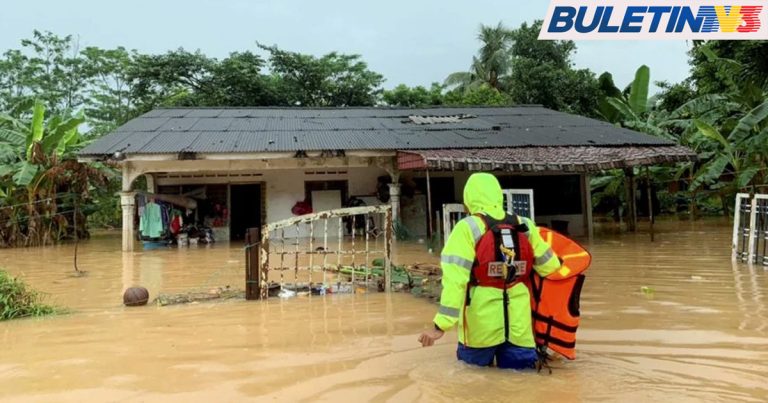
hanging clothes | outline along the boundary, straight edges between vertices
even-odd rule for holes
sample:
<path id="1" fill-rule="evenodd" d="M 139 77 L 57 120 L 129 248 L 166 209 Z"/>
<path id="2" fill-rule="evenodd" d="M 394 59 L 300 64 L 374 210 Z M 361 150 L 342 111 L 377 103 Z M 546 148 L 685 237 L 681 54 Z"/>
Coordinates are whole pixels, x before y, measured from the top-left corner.
<path id="1" fill-rule="evenodd" d="M 157 204 L 161 207 L 161 212 L 162 228 L 167 230 L 170 226 L 171 218 L 170 211 L 170 207 L 168 204 L 162 202 Z"/>
<path id="2" fill-rule="evenodd" d="M 183 221 L 181 212 L 178 210 L 173 210 L 172 213 L 172 217 L 170 225 L 170 230 L 173 235 L 177 235 L 180 231 L 183 226 Z"/>
<path id="3" fill-rule="evenodd" d="M 145 195 L 141 194 L 137 194 L 136 197 L 136 204 L 138 208 L 138 211 L 139 217 L 143 216 L 144 212 L 144 207 L 147 201 Z"/>
<path id="4" fill-rule="evenodd" d="M 163 224 L 163 208 L 158 204 L 153 202 L 149 202 L 144 206 L 143 213 L 140 217 L 140 225 L 139 229 L 142 236 L 151 239 L 163 237 L 165 227 Z"/>

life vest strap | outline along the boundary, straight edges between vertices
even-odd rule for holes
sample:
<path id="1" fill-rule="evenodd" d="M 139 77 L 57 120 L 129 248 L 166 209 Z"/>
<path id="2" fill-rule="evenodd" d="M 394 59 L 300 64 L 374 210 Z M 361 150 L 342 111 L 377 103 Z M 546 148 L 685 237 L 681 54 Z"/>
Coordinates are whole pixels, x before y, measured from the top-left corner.
<path id="1" fill-rule="evenodd" d="M 568 342 L 548 334 L 544 334 L 539 332 L 535 332 L 536 337 L 544 340 L 546 344 L 553 344 L 567 349 L 571 349 L 575 348 L 576 342 Z"/>
<path id="2" fill-rule="evenodd" d="M 543 315 L 536 311 L 533 311 L 532 313 L 535 320 L 547 323 L 547 324 L 560 329 L 566 332 L 573 333 L 577 333 L 577 326 L 570 326 L 554 319 L 553 317 L 548 317 Z"/>

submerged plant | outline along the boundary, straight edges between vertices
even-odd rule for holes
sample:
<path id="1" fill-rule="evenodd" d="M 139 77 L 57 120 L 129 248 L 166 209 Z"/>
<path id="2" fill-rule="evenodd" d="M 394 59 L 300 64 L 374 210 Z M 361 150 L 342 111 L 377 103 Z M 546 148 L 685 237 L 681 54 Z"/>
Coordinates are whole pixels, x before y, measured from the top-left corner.
<path id="1" fill-rule="evenodd" d="M 57 309 L 50 305 L 43 303 L 43 296 L 38 292 L 29 288 L 24 282 L 14 277 L 0 269 L 0 320 L 7 320 L 17 318 L 48 315 L 57 313 Z"/>
<path id="2" fill-rule="evenodd" d="M 404 241 L 409 240 L 413 238 L 413 236 L 409 228 L 408 228 L 399 220 L 395 220 L 393 223 L 393 234 L 396 240 L 400 241 Z"/>

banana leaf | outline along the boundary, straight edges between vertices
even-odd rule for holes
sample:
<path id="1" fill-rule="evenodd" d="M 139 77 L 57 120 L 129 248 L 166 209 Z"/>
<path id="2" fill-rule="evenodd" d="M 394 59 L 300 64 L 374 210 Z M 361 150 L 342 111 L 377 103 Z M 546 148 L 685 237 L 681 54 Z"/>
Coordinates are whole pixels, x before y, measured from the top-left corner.
<path id="1" fill-rule="evenodd" d="M 628 103 L 632 110 L 638 115 L 647 111 L 650 77 L 650 70 L 648 66 L 643 65 L 636 71 L 635 78 L 632 83 Z"/>
<path id="2" fill-rule="evenodd" d="M 40 168 L 38 165 L 30 163 L 26 161 L 22 161 L 16 165 L 17 172 L 13 176 L 14 183 L 18 186 L 27 186 L 32 183 Z"/>
<path id="3" fill-rule="evenodd" d="M 37 101 L 35 104 L 33 113 L 31 130 L 27 137 L 26 146 L 27 151 L 26 156 L 28 161 L 32 159 L 33 145 L 42 140 L 44 132 L 44 121 L 45 107 L 41 101 Z"/>

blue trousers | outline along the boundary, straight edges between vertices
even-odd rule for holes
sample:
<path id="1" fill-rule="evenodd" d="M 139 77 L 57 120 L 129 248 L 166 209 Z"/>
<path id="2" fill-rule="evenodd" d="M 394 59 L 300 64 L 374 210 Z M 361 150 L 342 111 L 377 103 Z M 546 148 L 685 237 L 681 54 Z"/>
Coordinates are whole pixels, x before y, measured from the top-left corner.
<path id="1" fill-rule="evenodd" d="M 509 369 L 534 369 L 537 359 L 537 354 L 534 348 L 529 348 L 519 347 L 508 342 L 506 342 L 498 346 L 485 348 L 477 348 L 467 347 L 460 343 L 458 345 L 457 355 L 458 359 L 467 363 L 480 366 L 491 366 L 494 362 L 498 368 Z"/>

